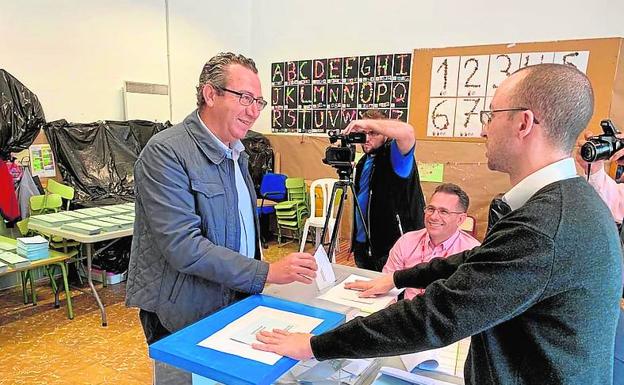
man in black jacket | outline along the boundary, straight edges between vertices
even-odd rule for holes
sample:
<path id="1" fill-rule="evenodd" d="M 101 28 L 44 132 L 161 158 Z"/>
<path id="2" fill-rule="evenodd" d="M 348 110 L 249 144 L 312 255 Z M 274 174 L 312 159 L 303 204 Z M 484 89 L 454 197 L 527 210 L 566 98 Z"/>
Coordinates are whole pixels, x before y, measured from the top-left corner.
<path id="1" fill-rule="evenodd" d="M 354 183 L 358 201 L 364 215 L 364 221 L 355 209 L 352 242 L 352 250 L 357 267 L 380 272 L 387 260 L 390 249 L 403 233 L 424 228 L 424 197 L 421 189 L 419 176 L 414 157 L 415 143 L 414 130 L 411 125 L 397 120 L 389 120 L 380 110 L 368 110 L 363 115 L 361 120 L 352 121 L 342 133 L 346 134 L 353 132 L 365 132 L 368 138 L 362 147 L 365 154 L 357 164 Z M 367 237 L 364 224 L 368 230 Z"/>
<path id="2" fill-rule="evenodd" d="M 314 337 L 308 334 L 280 332 L 259 334 L 257 348 L 301 359 L 315 357 L 320 360 L 342 357 L 351 358 L 386 356 L 437 348 L 471 336 L 470 350 L 464 370 L 466 384 L 490 385 L 499 384 L 612 384 L 614 342 L 621 289 L 621 247 L 609 210 L 589 184 L 577 175 L 571 154 L 577 137 L 587 125 L 593 113 L 593 92 L 588 77 L 570 65 L 543 64 L 521 69 L 502 82 L 491 101 L 490 110 L 481 112 L 489 169 L 508 173 L 513 188 L 502 197 L 511 210 L 492 227 L 481 246 L 443 259 L 437 259 L 367 282 L 357 282 L 346 286 L 363 291 L 360 296 L 371 296 L 386 292 L 394 287 L 426 287 L 425 295 L 398 302 L 365 318 L 359 317 L 327 333 Z"/>

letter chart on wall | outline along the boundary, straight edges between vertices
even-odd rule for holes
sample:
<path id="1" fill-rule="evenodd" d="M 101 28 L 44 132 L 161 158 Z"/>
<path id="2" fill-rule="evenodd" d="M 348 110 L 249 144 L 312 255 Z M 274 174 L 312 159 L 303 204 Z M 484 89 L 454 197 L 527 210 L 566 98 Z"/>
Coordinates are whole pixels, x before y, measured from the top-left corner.
<path id="1" fill-rule="evenodd" d="M 388 117 L 407 121 L 407 117 L 412 55 L 408 53 L 305 60 L 272 63 L 271 70 L 271 117 L 272 132 L 305 132 L 322 133 L 328 130 L 345 128 L 351 120 L 358 119 L 367 109 L 376 108 L 382 110 Z"/>

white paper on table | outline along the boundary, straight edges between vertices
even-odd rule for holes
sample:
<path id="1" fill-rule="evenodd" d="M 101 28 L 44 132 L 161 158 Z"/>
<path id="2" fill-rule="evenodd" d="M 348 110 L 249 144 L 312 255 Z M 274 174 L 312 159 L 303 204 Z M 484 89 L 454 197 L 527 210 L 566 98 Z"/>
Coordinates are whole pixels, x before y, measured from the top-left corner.
<path id="1" fill-rule="evenodd" d="M 388 367 L 381 367 L 379 371 L 380 374 L 384 374 L 393 377 L 412 383 L 422 385 L 457 385 L 446 381 L 435 379 L 417 374 L 412 373 L 402 370 L 394 368 Z"/>
<path id="2" fill-rule="evenodd" d="M 322 299 L 347 306 L 358 308 L 367 313 L 372 313 L 380 310 L 384 308 L 394 300 L 400 293 L 403 289 L 394 289 L 384 295 L 382 295 L 370 298 L 363 298 L 359 297 L 360 292 L 358 291 L 346 289 L 343 284 L 361 280 L 367 281 L 371 279 L 359 275 L 351 274 L 351 275 L 328 291 L 317 298 Z"/>
<path id="3" fill-rule="evenodd" d="M 197 344 L 201 346 L 271 365 L 275 364 L 283 356 L 270 352 L 266 352 L 253 349 L 251 344 L 255 339 L 255 332 L 265 329 L 271 330 L 275 327 L 281 328 L 288 327 L 288 331 L 295 332 L 309 333 L 317 326 L 322 323 L 322 319 L 262 306 L 258 306 L 212 335 Z"/>
<path id="4" fill-rule="evenodd" d="M 433 370 L 451 375 L 455 375 L 457 370 L 458 361 L 459 343 L 455 343 L 442 348 L 429 350 L 411 354 L 400 355 L 400 358 L 407 370 L 411 372 L 415 367 L 426 370 Z"/>
<path id="5" fill-rule="evenodd" d="M 16 238 L 18 240 L 25 244 L 39 244 L 48 243 L 48 240 L 39 235 L 35 236 L 29 237 Z"/>
<path id="6" fill-rule="evenodd" d="M 334 284 L 336 280 L 335 274 L 333 268 L 325 250 L 323 245 L 319 245 L 314 255 L 315 260 L 318 268 L 315 280 L 317 286 L 320 291 Z"/>

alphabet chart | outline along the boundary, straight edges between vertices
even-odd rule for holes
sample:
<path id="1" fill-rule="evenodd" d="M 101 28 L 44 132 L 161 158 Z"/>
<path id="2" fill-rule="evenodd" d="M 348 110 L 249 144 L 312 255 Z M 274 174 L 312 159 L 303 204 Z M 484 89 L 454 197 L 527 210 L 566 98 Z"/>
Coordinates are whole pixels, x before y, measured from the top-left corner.
<path id="1" fill-rule="evenodd" d="M 379 109 L 390 118 L 407 121 L 408 113 L 412 54 L 408 53 L 390 54 L 316 59 L 271 63 L 271 126 L 273 132 L 294 132 L 323 133 L 328 130 L 345 128 L 351 120 L 360 118 L 365 111 L 372 108 Z"/>

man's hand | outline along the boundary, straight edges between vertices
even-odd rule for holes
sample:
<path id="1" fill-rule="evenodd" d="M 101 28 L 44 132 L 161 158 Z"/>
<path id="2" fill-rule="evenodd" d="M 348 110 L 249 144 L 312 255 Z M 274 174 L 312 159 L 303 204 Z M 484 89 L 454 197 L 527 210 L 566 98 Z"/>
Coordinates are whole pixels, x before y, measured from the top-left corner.
<path id="1" fill-rule="evenodd" d="M 274 329 L 273 332 L 263 331 L 256 335 L 257 340 L 261 342 L 252 344 L 252 347 L 257 350 L 272 352 L 281 355 L 290 357 L 299 360 L 305 360 L 313 358 L 313 355 L 310 342 L 312 334 L 302 333 L 290 333 L 284 330 Z"/>
<path id="2" fill-rule="evenodd" d="M 398 147 L 402 154 L 406 154 L 411 150 L 415 143 L 414 128 L 407 123 L 393 119 L 358 119 L 350 122 L 342 132 L 344 135 L 354 132 L 363 132 L 370 136 L 371 133 L 381 135 L 388 138 L 395 139 Z"/>
<path id="3" fill-rule="evenodd" d="M 615 162 L 619 165 L 624 165 L 624 148 L 623 148 L 613 154 L 609 161 Z M 617 136 L 621 138 L 624 134 L 618 134 Z"/>
<path id="4" fill-rule="evenodd" d="M 580 150 L 582 146 L 588 139 L 595 135 L 590 131 L 584 131 L 583 136 L 584 140 L 577 140 L 576 150 L 574 155 L 575 161 L 585 175 L 588 171 L 588 164 L 592 166 L 589 171 L 590 175 L 594 174 L 604 167 L 604 161 L 600 160 L 590 163 L 589 163 L 582 159 Z"/>
<path id="5" fill-rule="evenodd" d="M 359 297 L 374 297 L 378 295 L 382 295 L 387 293 L 395 287 L 393 279 L 393 274 L 388 274 L 369 281 L 357 280 L 353 282 L 345 284 L 345 288 L 352 290 L 361 291 Z"/>
<path id="6" fill-rule="evenodd" d="M 308 253 L 292 253 L 278 261 L 270 264 L 267 279 L 267 283 L 285 284 L 297 281 L 308 284 L 311 283 L 316 276 L 317 265 L 313 256 Z"/>

